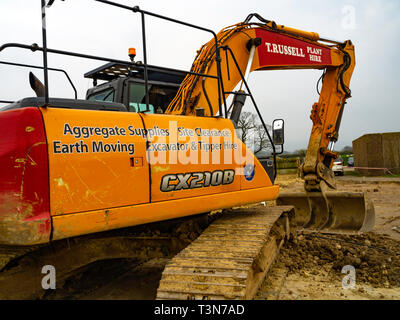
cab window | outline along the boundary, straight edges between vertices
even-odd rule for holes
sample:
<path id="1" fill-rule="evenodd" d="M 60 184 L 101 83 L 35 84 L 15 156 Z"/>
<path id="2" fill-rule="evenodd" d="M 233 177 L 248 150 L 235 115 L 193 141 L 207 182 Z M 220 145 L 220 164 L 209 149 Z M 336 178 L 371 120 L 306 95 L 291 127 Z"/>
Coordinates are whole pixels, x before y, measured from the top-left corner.
<path id="1" fill-rule="evenodd" d="M 102 90 L 104 91 L 97 92 L 89 96 L 87 100 L 94 101 L 102 101 L 113 102 L 114 100 L 114 96 L 115 90 L 112 88 L 108 88 L 110 89 Z"/>
<path id="2" fill-rule="evenodd" d="M 172 87 L 153 84 L 148 84 L 149 96 L 149 105 L 150 113 L 158 112 L 162 111 L 164 113 L 170 102 L 175 96 L 179 87 Z M 138 83 L 129 83 L 129 111 L 134 112 L 146 111 L 145 88 L 144 84 Z"/>

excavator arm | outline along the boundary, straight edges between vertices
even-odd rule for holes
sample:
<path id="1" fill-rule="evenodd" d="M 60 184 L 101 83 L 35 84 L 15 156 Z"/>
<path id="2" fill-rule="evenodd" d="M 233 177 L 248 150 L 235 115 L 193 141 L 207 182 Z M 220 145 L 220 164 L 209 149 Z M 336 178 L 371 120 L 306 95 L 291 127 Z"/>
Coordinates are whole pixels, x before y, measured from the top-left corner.
<path id="1" fill-rule="evenodd" d="M 214 38 L 200 48 L 191 69 L 192 73 L 185 78 L 177 94 L 168 107 L 166 114 L 197 115 L 197 109 L 204 109 L 199 113 L 208 116 L 221 115 L 220 95 L 226 99 L 230 94 L 240 94 L 242 86 L 234 93 L 239 83 L 243 83 L 251 71 L 293 69 L 323 69 L 321 93 L 318 102 L 313 104 L 310 118 L 313 123 L 304 164 L 301 169 L 306 193 L 286 194 L 281 193 L 277 203 L 294 205 L 299 213 L 298 219 L 303 226 L 313 229 L 355 231 L 366 231 L 372 229 L 374 222 L 374 211 L 372 203 L 362 193 L 358 194 L 334 191 L 336 184 L 331 168 L 338 155 L 332 148 L 338 139 L 340 124 L 346 100 L 351 96 L 350 81 L 355 65 L 354 46 L 350 40 L 342 43 L 321 38 L 317 33 L 304 31 L 286 27 L 264 19 L 257 14 L 250 14 L 244 22 L 224 28 L 217 35 L 217 47 Z M 254 17 L 261 22 L 249 22 Z M 222 85 L 216 83 L 219 74 Z M 214 76 L 210 77 L 193 74 L 197 73 Z"/>
<path id="2" fill-rule="evenodd" d="M 217 34 L 218 44 L 221 49 L 226 52 L 229 47 L 235 58 L 222 52 L 220 56 L 221 76 L 225 95 L 226 99 L 241 80 L 241 74 L 246 76 L 249 72 L 261 70 L 300 69 L 324 69 L 323 80 L 319 101 L 312 106 L 311 119 L 313 123 L 305 160 L 302 170 L 304 176 L 306 190 L 311 191 L 320 190 L 320 182 L 324 181 L 330 188 L 335 188 L 335 181 L 330 169 L 337 154 L 332 151 L 334 144 L 337 140 L 342 115 L 346 99 L 350 97 L 349 84 L 355 64 L 354 45 L 349 41 L 329 45 L 319 42 L 320 38 L 317 33 L 298 30 L 279 25 L 272 21 L 265 20 L 256 14 L 252 14 L 244 22 L 225 28 Z M 215 78 L 207 78 L 191 74 L 185 78 L 177 95 L 167 109 L 167 113 L 192 115 L 196 114 L 196 109 L 203 108 L 205 116 L 214 116 L 219 112 L 218 87 Z M 194 72 L 217 76 L 217 69 L 215 43 L 213 39 L 200 49 L 191 69 Z M 254 16 L 258 17 L 262 23 L 252 23 L 248 21 Z M 236 68 L 233 59 L 237 61 L 240 71 Z"/>

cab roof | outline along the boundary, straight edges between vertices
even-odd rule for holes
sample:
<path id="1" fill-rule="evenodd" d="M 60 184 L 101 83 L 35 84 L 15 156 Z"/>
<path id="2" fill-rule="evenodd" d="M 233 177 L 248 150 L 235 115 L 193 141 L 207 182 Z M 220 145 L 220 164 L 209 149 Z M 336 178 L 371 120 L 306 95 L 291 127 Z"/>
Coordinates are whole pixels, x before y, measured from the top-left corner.
<path id="1" fill-rule="evenodd" d="M 135 65 L 126 65 L 112 62 L 101 66 L 84 74 L 84 78 L 90 78 L 94 80 L 101 80 L 110 81 L 116 79 L 120 77 L 129 77 L 141 79 L 144 79 L 144 66 L 140 63 L 137 62 Z M 172 83 L 176 84 L 180 84 L 183 80 L 187 74 L 187 72 L 179 70 L 160 67 L 152 66 L 148 66 L 148 81 L 156 81 Z"/>

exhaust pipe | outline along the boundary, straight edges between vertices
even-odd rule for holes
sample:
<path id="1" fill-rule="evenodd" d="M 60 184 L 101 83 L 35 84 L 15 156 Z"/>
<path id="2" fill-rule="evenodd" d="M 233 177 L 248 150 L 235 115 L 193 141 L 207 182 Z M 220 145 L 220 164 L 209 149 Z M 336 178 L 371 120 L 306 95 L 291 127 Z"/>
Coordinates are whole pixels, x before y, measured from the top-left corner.
<path id="1" fill-rule="evenodd" d="M 31 88 L 33 89 L 36 94 L 37 97 L 44 97 L 45 95 L 45 87 L 41 81 L 31 72 L 29 74 L 29 80 Z"/>

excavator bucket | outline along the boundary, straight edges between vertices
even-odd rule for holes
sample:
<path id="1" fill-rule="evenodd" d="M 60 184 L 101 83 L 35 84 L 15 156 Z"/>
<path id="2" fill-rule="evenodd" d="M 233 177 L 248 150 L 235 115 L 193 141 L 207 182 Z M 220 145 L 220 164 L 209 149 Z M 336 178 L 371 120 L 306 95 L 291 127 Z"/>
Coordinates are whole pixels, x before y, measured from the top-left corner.
<path id="1" fill-rule="evenodd" d="M 371 231 L 374 226 L 375 220 L 375 216 L 373 203 L 370 199 L 366 198 L 364 193 L 360 192 L 325 191 L 327 192 L 281 192 L 277 200 L 277 205 L 291 205 L 295 207 L 296 222 L 298 227 L 312 231 L 316 231 L 326 233 L 345 233 L 347 234 Z"/>

